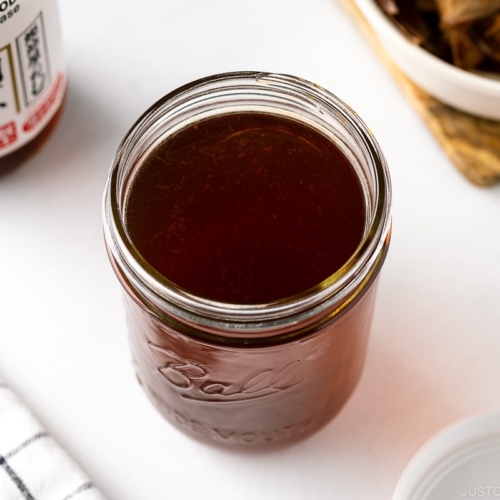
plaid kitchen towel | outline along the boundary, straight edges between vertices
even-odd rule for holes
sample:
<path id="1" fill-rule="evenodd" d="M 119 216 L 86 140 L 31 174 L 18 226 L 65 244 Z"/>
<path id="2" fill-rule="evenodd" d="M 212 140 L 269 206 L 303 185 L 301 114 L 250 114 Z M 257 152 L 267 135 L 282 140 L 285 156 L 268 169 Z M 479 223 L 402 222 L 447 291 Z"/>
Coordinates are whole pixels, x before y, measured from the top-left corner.
<path id="1" fill-rule="evenodd" d="M 92 484 L 80 469 L 51 436 L 46 433 L 37 420 L 10 388 L 0 378 L 0 500 L 104 500 L 103 496 Z"/>

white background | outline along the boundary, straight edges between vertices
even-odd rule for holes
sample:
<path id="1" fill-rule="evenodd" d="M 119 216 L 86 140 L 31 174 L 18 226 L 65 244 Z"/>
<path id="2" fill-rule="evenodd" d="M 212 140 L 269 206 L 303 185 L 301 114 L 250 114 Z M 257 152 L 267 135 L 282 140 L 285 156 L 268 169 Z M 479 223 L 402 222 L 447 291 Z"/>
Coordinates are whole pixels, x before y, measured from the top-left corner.
<path id="1" fill-rule="evenodd" d="M 45 148 L 20 168 L 0 178 L 0 372 L 110 500 L 191 499 L 299 499 L 388 500 L 407 462 L 421 445 L 443 427 L 465 416 L 500 410 L 500 186 L 484 189 L 471 185 L 455 169 L 336 0 L 145 0 L 61 1 L 60 6 L 69 75 L 67 102 L 60 124 Z M 353 107 L 372 129 L 387 157 L 393 180 L 393 241 L 382 275 L 366 366 L 359 387 L 337 418 L 312 438 L 286 449 L 260 454 L 225 451 L 195 442 L 168 425 L 149 404 L 136 382 L 130 362 L 119 285 L 107 261 L 102 239 L 101 197 L 108 169 L 118 144 L 135 119 L 157 99 L 182 84 L 210 74 L 237 70 L 273 71 L 298 75 L 327 88 Z"/>

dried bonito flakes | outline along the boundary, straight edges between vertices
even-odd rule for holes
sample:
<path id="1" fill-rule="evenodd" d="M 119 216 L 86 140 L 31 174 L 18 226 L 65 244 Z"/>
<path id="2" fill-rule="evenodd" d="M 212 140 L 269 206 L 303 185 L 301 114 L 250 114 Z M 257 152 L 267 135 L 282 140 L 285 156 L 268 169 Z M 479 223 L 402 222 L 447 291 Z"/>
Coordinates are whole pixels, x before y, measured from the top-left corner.
<path id="1" fill-rule="evenodd" d="M 441 22 L 443 27 L 454 27 L 466 23 L 474 22 L 485 17 L 491 16 L 500 11 L 500 0 L 435 0 L 441 17 Z"/>
<path id="2" fill-rule="evenodd" d="M 410 41 L 421 46 L 438 57 L 463 69 L 500 74 L 500 0 L 377 0 L 380 7 Z"/>

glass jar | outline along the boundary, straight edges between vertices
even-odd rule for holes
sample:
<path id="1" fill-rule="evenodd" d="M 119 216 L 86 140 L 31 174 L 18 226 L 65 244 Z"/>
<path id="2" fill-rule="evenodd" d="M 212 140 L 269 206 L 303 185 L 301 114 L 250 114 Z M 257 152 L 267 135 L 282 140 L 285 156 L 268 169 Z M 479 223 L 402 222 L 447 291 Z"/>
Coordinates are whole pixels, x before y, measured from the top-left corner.
<path id="1" fill-rule="evenodd" d="M 138 378 L 149 398 L 164 417 L 186 433 L 203 440 L 231 446 L 265 446 L 293 441 L 311 434 L 331 420 L 349 398 L 358 381 L 363 367 L 379 272 L 386 256 L 390 238 L 390 180 L 385 160 L 373 136 L 355 113 L 337 98 L 318 86 L 291 76 L 262 73 L 242 72 L 218 75 L 191 83 L 171 93 L 152 106 L 136 123 L 122 141 L 112 165 L 104 195 L 104 219 L 105 241 L 111 263 L 124 289 L 131 348 Z M 268 304 L 248 305 L 221 303 L 193 295 L 160 275 L 142 257 L 127 234 L 124 218 L 124 209 L 129 187 L 140 162 L 157 143 L 175 130 L 214 114 L 249 110 L 288 116 L 314 127 L 333 140 L 349 160 L 361 184 L 366 205 L 366 221 L 363 239 L 349 260 L 335 273 L 309 290 Z"/>
<path id="2" fill-rule="evenodd" d="M 5 0 L 0 3 L 0 170 L 4 171 L 16 166 L 38 150 L 52 132 L 60 116 L 66 91 L 66 74 L 63 55 L 57 0 Z"/>

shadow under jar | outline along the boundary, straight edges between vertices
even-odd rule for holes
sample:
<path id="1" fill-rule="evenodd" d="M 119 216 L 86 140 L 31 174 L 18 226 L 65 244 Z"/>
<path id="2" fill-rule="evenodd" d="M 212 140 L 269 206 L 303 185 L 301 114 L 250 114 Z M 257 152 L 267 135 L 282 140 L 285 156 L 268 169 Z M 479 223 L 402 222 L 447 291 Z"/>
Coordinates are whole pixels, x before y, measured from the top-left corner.
<path id="1" fill-rule="evenodd" d="M 138 378 L 149 398 L 165 418 L 186 433 L 203 440 L 224 445 L 256 447 L 286 443 L 310 435 L 331 420 L 349 398 L 362 372 L 378 277 L 390 240 L 390 182 L 386 163 L 375 140 L 358 116 L 335 96 L 313 84 L 288 75 L 242 72 L 212 76 L 189 84 L 158 100 L 133 126 L 120 145 L 106 185 L 104 201 L 105 240 L 112 267 L 124 288 L 130 342 Z"/>

